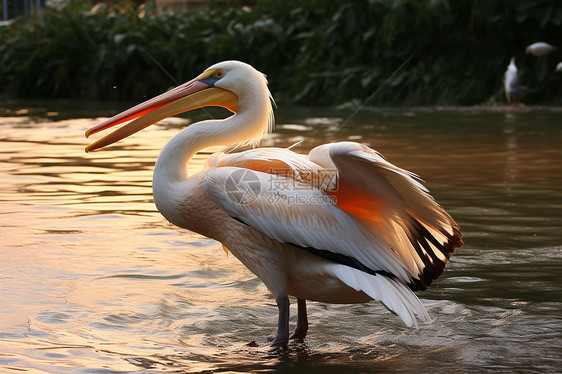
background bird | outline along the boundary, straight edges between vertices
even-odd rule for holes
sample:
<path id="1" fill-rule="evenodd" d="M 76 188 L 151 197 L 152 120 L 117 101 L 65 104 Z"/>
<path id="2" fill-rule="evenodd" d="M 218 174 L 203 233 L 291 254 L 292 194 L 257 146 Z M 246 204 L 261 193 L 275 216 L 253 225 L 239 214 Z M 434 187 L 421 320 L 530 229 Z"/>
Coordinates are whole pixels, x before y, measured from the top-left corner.
<path id="1" fill-rule="evenodd" d="M 510 104 L 516 104 L 521 97 L 525 97 L 525 92 L 524 94 L 523 88 L 520 84 L 520 81 L 518 75 L 518 70 L 515 64 L 515 57 L 512 57 L 510 63 L 507 68 L 506 72 L 504 73 L 504 77 L 503 81 L 507 102 Z"/>
<path id="2" fill-rule="evenodd" d="M 553 51 L 556 50 L 556 47 L 544 42 L 537 42 L 527 46 L 525 52 L 526 54 L 530 53 L 538 57 L 539 58 L 545 58 L 546 60 L 546 56 Z"/>
<path id="3" fill-rule="evenodd" d="M 562 62 L 559 62 L 556 67 L 555 71 L 558 72 L 562 72 Z"/>
<path id="4" fill-rule="evenodd" d="M 123 112 L 87 130 L 86 136 L 127 121 L 131 122 L 88 146 L 86 152 L 98 149 L 124 138 L 166 117 L 204 106 L 222 106 L 236 114 L 224 119 L 198 122 L 179 132 L 163 148 L 156 162 L 153 178 L 154 201 L 159 211 L 172 223 L 217 240 L 265 283 L 275 298 L 279 311 L 278 330 L 271 346 L 286 346 L 289 338 L 304 339 L 308 330 L 306 300 L 334 303 L 360 303 L 378 299 L 409 326 L 418 326 L 418 320 L 427 321 L 429 317 L 423 305 L 413 291 L 424 290 L 441 275 L 450 257 L 462 243 L 460 229 L 451 217 L 438 205 L 415 175 L 390 163 L 374 150 L 352 141 L 320 145 L 304 156 L 282 148 L 260 148 L 232 154 L 214 154 L 208 159 L 204 170 L 188 176 L 186 164 L 196 152 L 212 145 L 257 144 L 262 135 L 273 129 L 272 102 L 265 76 L 249 65 L 238 61 L 227 61 L 213 65 L 196 78 L 174 89 Z M 289 294 L 298 299 L 298 317 L 294 334 L 289 334 Z"/>

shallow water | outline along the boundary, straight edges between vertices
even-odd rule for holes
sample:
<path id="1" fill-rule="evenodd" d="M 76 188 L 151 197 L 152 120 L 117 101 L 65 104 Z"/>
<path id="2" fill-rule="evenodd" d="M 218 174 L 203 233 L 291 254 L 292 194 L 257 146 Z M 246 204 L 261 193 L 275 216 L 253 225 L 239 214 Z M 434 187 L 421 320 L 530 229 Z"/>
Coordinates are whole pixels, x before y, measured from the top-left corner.
<path id="1" fill-rule="evenodd" d="M 311 373 L 518 371 L 523 372 L 553 372 L 562 370 L 562 120 L 562 110 L 550 108 L 438 109 L 363 109 L 350 119 L 351 112 L 314 108 L 283 109 L 277 113 L 277 130 L 261 146 L 288 146 L 302 139 L 296 150 L 304 152 L 323 142 L 349 139 L 365 143 L 383 153 L 388 160 L 420 175 L 435 196 L 463 229 L 465 246 L 453 257 L 444 275 L 427 291 L 419 294 L 432 317 L 432 322 L 411 330 L 377 303 L 346 305 L 309 304 L 310 331 L 305 344 L 291 344 L 287 352 L 269 353 L 266 336 L 276 331 L 277 308 L 264 285 L 231 256 L 227 256 L 217 242 L 170 225 L 157 213 L 151 198 L 151 173 L 158 151 L 179 128 L 209 115 L 203 112 L 165 121 L 103 151 L 85 155 L 84 130 L 124 106 L 109 108 L 95 104 L 13 103 L 0 109 L 0 371 L 75 373 L 134 372 L 260 372 L 285 371 Z M 206 155 L 200 155 L 189 167 L 200 168 Z M 258 348 L 245 345 L 255 340 Z"/>

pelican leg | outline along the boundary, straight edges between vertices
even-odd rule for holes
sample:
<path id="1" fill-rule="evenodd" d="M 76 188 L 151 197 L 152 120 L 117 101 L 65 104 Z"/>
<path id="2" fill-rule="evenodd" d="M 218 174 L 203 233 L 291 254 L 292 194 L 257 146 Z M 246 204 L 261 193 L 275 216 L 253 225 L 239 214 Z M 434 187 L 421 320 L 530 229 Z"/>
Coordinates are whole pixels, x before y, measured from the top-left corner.
<path id="1" fill-rule="evenodd" d="M 308 322 L 306 304 L 306 299 L 297 299 L 298 305 L 298 315 L 297 324 L 295 330 L 289 339 L 303 340 L 306 336 L 308 329 Z"/>
<path id="2" fill-rule="evenodd" d="M 286 347 L 288 343 L 289 335 L 289 308 L 290 304 L 288 296 L 280 296 L 276 298 L 276 302 L 279 310 L 278 329 L 277 334 L 271 346 L 274 347 Z"/>

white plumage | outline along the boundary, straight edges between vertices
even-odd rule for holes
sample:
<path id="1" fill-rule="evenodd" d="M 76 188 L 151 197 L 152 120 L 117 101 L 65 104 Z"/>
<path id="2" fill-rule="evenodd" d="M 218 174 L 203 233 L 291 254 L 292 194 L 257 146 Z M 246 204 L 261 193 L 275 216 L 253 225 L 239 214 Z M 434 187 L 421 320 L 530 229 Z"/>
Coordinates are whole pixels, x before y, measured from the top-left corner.
<path id="1" fill-rule="evenodd" d="M 527 54 L 532 54 L 540 58 L 544 57 L 545 58 L 550 53 L 555 50 L 556 50 L 556 47 L 548 43 L 544 42 L 537 42 L 527 46 L 525 52 Z"/>
<path id="2" fill-rule="evenodd" d="M 212 120 L 196 123 L 178 133 L 162 150 L 156 163 L 153 180 L 154 197 L 157 208 L 172 223 L 218 240 L 263 281 L 275 297 L 279 310 L 278 332 L 272 346 L 285 346 L 289 338 L 289 294 L 298 298 L 299 314 L 293 338 L 304 338 L 308 329 L 305 299 L 333 303 L 353 303 L 379 300 L 409 326 L 418 326 L 417 319 L 428 320 L 427 312 L 412 290 L 424 290 L 440 275 L 453 252 L 462 245 L 460 230 L 454 221 L 433 199 L 414 174 L 394 166 L 372 149 L 352 141 L 320 145 L 304 156 L 287 149 L 273 148 L 254 149 L 234 154 L 215 154 L 208 159 L 204 171 L 188 176 L 186 164 L 196 152 L 211 145 L 253 143 L 272 128 L 273 118 L 270 96 L 264 76 L 249 65 L 236 61 L 226 61 L 212 66 L 195 79 L 167 93 L 122 113 L 87 131 L 89 135 L 125 121 L 132 122 L 87 147 L 87 151 L 106 146 L 170 115 L 207 105 L 219 105 L 229 109 L 236 114 L 224 120 Z"/>
<path id="3" fill-rule="evenodd" d="M 506 98 L 509 104 L 513 104 L 517 103 L 520 98 L 525 96 L 524 90 L 520 83 L 517 66 L 515 64 L 515 57 L 512 57 L 505 73 L 504 74 L 504 87 Z"/>

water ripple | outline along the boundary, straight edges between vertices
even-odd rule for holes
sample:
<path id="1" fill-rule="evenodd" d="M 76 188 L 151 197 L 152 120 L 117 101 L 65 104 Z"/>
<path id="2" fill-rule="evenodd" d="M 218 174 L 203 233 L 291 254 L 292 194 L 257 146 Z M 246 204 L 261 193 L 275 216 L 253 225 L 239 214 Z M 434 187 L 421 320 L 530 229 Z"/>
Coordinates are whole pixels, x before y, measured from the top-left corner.
<path id="1" fill-rule="evenodd" d="M 84 130 L 110 114 L 105 110 L 86 116 L 81 108 L 39 109 L 31 107 L 4 111 L 0 121 L 0 229 L 3 235 L 0 244 L 0 370 L 47 372 L 289 372 L 311 373 L 524 371 L 529 372 L 557 372 L 562 365 L 558 347 L 562 336 L 561 233 L 562 225 L 562 136 L 558 111 L 528 108 L 513 111 L 465 109 L 366 109 L 346 123 L 349 113 L 328 109 L 300 109 L 278 113 L 278 132 L 263 141 L 266 146 L 287 146 L 298 139 L 304 140 L 293 148 L 301 153 L 328 141 L 355 139 L 376 148 L 389 160 L 422 176 L 432 193 L 463 228 L 465 246 L 453 257 L 444 275 L 428 291 L 418 294 L 433 319 L 416 330 L 408 329 L 380 304 L 330 305 L 309 302 L 310 334 L 305 344 L 292 343 L 287 351 L 270 351 L 267 336 L 275 333 L 277 317 L 275 302 L 263 284 L 233 257 L 225 254 L 218 243 L 194 233 L 174 228 L 160 216 L 153 205 L 151 187 L 152 168 L 159 150 L 179 128 L 202 118 L 179 119 L 145 130 L 105 151 L 84 155 Z M 190 172 L 202 166 L 210 150 L 194 159 Z M 296 307 L 292 306 L 291 325 L 295 323 Z"/>

